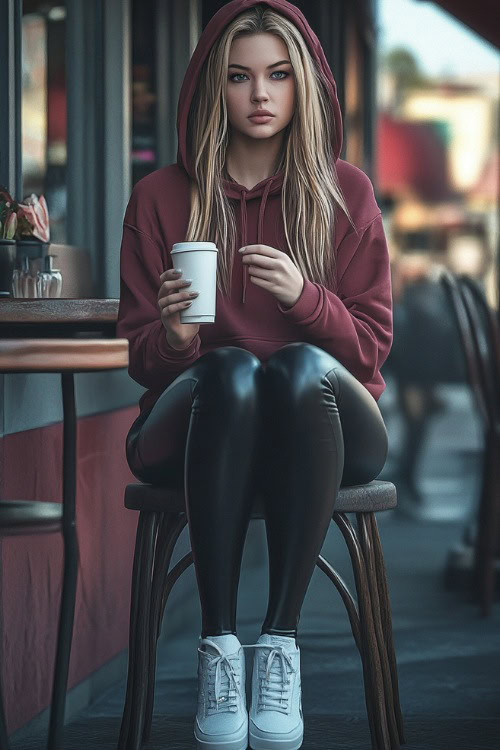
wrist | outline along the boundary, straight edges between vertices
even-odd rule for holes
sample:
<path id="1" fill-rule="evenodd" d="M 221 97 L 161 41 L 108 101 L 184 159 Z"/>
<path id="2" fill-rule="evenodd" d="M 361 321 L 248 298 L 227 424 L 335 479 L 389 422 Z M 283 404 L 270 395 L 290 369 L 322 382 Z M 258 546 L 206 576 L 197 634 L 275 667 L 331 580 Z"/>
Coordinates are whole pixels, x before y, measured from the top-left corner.
<path id="1" fill-rule="evenodd" d="M 302 295 L 303 290 L 305 282 L 303 277 L 301 277 L 300 289 L 297 294 L 293 299 L 289 299 L 284 302 L 281 302 L 282 307 L 286 309 L 292 308 L 298 301 Z"/>
<path id="2" fill-rule="evenodd" d="M 179 350 L 183 350 L 189 348 L 194 338 L 193 336 L 189 342 L 174 336 L 171 332 L 167 331 L 166 335 L 167 343 L 174 349 Z"/>

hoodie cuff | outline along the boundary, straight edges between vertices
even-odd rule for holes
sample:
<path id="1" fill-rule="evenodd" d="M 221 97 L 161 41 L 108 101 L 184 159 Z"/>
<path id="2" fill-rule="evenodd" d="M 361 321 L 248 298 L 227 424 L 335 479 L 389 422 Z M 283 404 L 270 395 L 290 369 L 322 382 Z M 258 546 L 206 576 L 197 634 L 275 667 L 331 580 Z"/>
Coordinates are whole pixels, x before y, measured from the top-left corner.
<path id="1" fill-rule="evenodd" d="M 277 306 L 281 313 L 293 321 L 298 323 L 306 321 L 316 309 L 320 300 L 320 291 L 315 283 L 305 279 L 302 291 L 300 296 L 294 305 L 290 308 L 285 308 L 278 301 Z"/>
<path id="2" fill-rule="evenodd" d="M 157 344 L 158 351 L 162 359 L 168 362 L 178 362 L 184 360 L 189 360 L 195 354 L 200 343 L 199 333 L 196 335 L 191 343 L 187 348 L 180 350 L 170 346 L 167 340 L 167 333 L 163 326 Z"/>

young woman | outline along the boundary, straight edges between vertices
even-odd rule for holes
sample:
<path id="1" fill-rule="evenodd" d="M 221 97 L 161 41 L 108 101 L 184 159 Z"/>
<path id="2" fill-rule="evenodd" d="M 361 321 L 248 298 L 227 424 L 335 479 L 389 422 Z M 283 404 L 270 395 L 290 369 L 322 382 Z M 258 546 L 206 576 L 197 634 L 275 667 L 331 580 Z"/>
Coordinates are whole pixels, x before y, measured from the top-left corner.
<path id="1" fill-rule="evenodd" d="M 391 348 L 392 312 L 389 257 L 380 212 L 370 180 L 361 170 L 341 159 L 342 123 L 335 82 L 319 41 L 299 9 L 285 0 L 233 0 L 222 7 L 205 27 L 186 72 L 178 103 L 178 162 L 159 169 L 136 183 L 125 214 L 121 252 L 121 297 L 117 334 L 130 340 L 130 376 L 147 389 L 140 401 L 140 414 L 127 435 L 126 454 L 132 473 L 144 482 L 184 487 L 190 535 L 202 611 L 199 657 L 198 709 L 194 732 L 199 748 L 273 750 L 300 748 L 303 738 L 299 650 L 296 640 L 301 607 L 332 517 L 339 486 L 368 482 L 377 477 L 386 461 L 387 434 L 377 401 L 385 386 L 379 371 Z M 269 553 L 269 604 L 257 643 L 242 647 L 236 635 L 236 606 L 242 551 L 256 492 L 262 492 Z M 214 240 L 218 249 L 216 322 L 209 325 L 181 324 L 179 315 L 192 297 L 188 279 L 174 271 L 170 251 L 174 242 L 191 240 Z M 244 647 L 254 648 L 250 718 L 245 697 Z M 271 113 L 268 118 L 250 119 L 261 109 Z"/>

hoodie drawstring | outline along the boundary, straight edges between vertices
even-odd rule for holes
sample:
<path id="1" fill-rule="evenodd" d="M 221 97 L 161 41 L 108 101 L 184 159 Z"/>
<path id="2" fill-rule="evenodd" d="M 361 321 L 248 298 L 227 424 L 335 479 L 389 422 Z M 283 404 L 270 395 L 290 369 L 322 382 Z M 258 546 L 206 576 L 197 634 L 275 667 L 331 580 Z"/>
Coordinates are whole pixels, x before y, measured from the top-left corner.
<path id="1" fill-rule="evenodd" d="M 273 182 L 272 178 L 267 183 L 262 195 L 259 210 L 257 244 L 262 244 L 264 218 L 267 198 Z M 240 194 L 240 202 L 242 221 L 242 247 L 246 246 L 247 242 L 247 213 L 246 200 L 247 190 L 242 190 Z M 242 303 L 245 304 L 248 273 L 248 266 L 243 263 L 243 284 Z"/>
<path id="2" fill-rule="evenodd" d="M 240 194 L 240 205 L 242 220 L 242 247 L 246 246 L 247 240 L 247 216 L 246 197 L 247 191 L 243 189 Z M 242 263 L 243 269 L 243 284 L 242 303 L 245 303 L 246 290 L 247 278 L 248 270 L 246 265 Z"/>

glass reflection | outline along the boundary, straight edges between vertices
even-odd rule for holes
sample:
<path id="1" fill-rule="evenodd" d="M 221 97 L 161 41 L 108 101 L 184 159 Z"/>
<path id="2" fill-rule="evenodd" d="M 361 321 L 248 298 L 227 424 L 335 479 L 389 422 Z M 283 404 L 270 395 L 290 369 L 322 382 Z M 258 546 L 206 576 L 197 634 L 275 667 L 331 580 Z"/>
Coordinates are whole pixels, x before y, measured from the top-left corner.
<path id="1" fill-rule="evenodd" d="M 48 206 L 50 222 L 50 238 L 53 243 L 66 243 L 66 216 L 67 196 L 66 173 L 67 154 L 66 115 L 65 23 L 66 11 L 64 2 L 48 2 L 44 0 L 24 0 L 22 23 L 22 157 L 23 197 L 31 194 L 44 195 Z"/>

